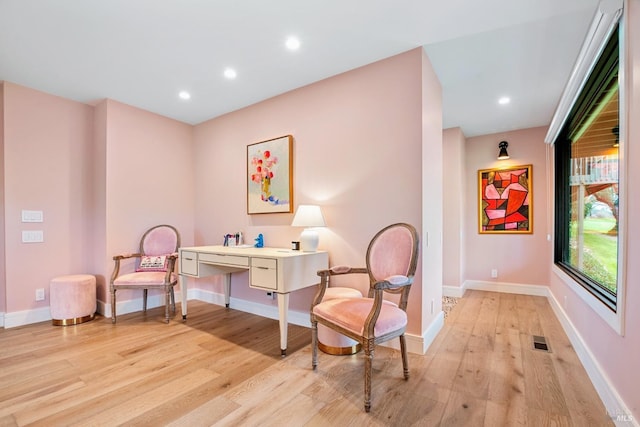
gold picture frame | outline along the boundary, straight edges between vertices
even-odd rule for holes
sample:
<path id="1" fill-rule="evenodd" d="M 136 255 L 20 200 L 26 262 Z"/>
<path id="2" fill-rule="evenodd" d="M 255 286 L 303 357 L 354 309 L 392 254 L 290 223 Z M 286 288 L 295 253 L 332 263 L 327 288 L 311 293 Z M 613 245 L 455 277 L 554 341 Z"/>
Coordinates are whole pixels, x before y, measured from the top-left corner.
<path id="1" fill-rule="evenodd" d="M 480 234 L 533 234 L 533 186 L 532 165 L 521 165 L 501 168 L 484 169 L 478 171 L 478 229 Z"/>

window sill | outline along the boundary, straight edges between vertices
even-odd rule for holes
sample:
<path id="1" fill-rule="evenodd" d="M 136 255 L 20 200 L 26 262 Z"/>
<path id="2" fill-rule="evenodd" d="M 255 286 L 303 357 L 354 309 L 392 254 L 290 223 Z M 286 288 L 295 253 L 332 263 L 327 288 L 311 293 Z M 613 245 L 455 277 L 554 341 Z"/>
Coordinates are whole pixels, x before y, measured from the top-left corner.
<path id="1" fill-rule="evenodd" d="M 623 317 L 624 305 L 622 301 L 618 301 L 617 312 L 613 312 L 603 303 L 589 292 L 561 269 L 554 264 L 552 267 L 552 272 L 575 293 L 581 299 L 620 336 L 624 336 L 624 326 Z"/>

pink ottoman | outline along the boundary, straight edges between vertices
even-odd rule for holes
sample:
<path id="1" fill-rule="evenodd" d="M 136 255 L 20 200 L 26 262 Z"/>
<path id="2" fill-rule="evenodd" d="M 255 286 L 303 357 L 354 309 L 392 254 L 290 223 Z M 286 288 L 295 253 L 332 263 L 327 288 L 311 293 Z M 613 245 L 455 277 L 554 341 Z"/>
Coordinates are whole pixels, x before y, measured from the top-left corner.
<path id="1" fill-rule="evenodd" d="M 74 325 L 94 319 L 96 308 L 96 277 L 91 275 L 80 274 L 56 277 L 50 281 L 50 308 L 53 325 L 60 326 Z"/>
<path id="2" fill-rule="evenodd" d="M 318 324 L 318 348 L 326 353 L 334 355 L 351 355 L 357 353 L 361 348 L 361 344 L 323 325 Z M 362 298 L 361 292 L 355 289 L 343 287 L 327 287 L 322 301 L 339 298 Z"/>

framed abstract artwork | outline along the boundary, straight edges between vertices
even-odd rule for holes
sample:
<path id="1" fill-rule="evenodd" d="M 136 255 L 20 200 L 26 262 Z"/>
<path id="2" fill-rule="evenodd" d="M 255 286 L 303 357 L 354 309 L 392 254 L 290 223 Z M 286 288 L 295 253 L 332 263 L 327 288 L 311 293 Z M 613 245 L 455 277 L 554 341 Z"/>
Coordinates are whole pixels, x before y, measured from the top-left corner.
<path id="1" fill-rule="evenodd" d="M 478 212 L 479 234 L 491 233 L 498 234 L 519 233 L 524 234 L 533 232 L 533 208 L 532 165 L 478 170 Z"/>
<path id="2" fill-rule="evenodd" d="M 280 137 L 247 145 L 247 214 L 276 213 L 293 213 L 292 152 L 293 139 L 291 135 Z"/>

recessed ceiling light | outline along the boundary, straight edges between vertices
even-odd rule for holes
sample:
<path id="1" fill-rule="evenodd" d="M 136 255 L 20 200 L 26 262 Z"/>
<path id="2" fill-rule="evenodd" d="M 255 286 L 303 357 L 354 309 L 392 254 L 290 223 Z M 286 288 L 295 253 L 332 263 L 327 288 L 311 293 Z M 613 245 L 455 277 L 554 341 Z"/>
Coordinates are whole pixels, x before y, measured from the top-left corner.
<path id="1" fill-rule="evenodd" d="M 186 100 L 190 99 L 191 97 L 190 93 L 186 91 L 180 91 L 178 95 L 181 99 Z"/>
<path id="2" fill-rule="evenodd" d="M 224 71 L 224 76 L 228 79 L 235 79 L 237 75 L 236 71 L 234 69 L 230 68 L 226 68 Z"/>
<path id="3" fill-rule="evenodd" d="M 300 46 L 300 42 L 298 38 L 294 37 L 289 37 L 286 41 L 286 47 L 290 50 L 297 50 Z"/>
<path id="4" fill-rule="evenodd" d="M 498 103 L 501 105 L 505 105 L 510 103 L 510 98 L 505 96 L 506 97 L 503 97 L 499 98 Z"/>

